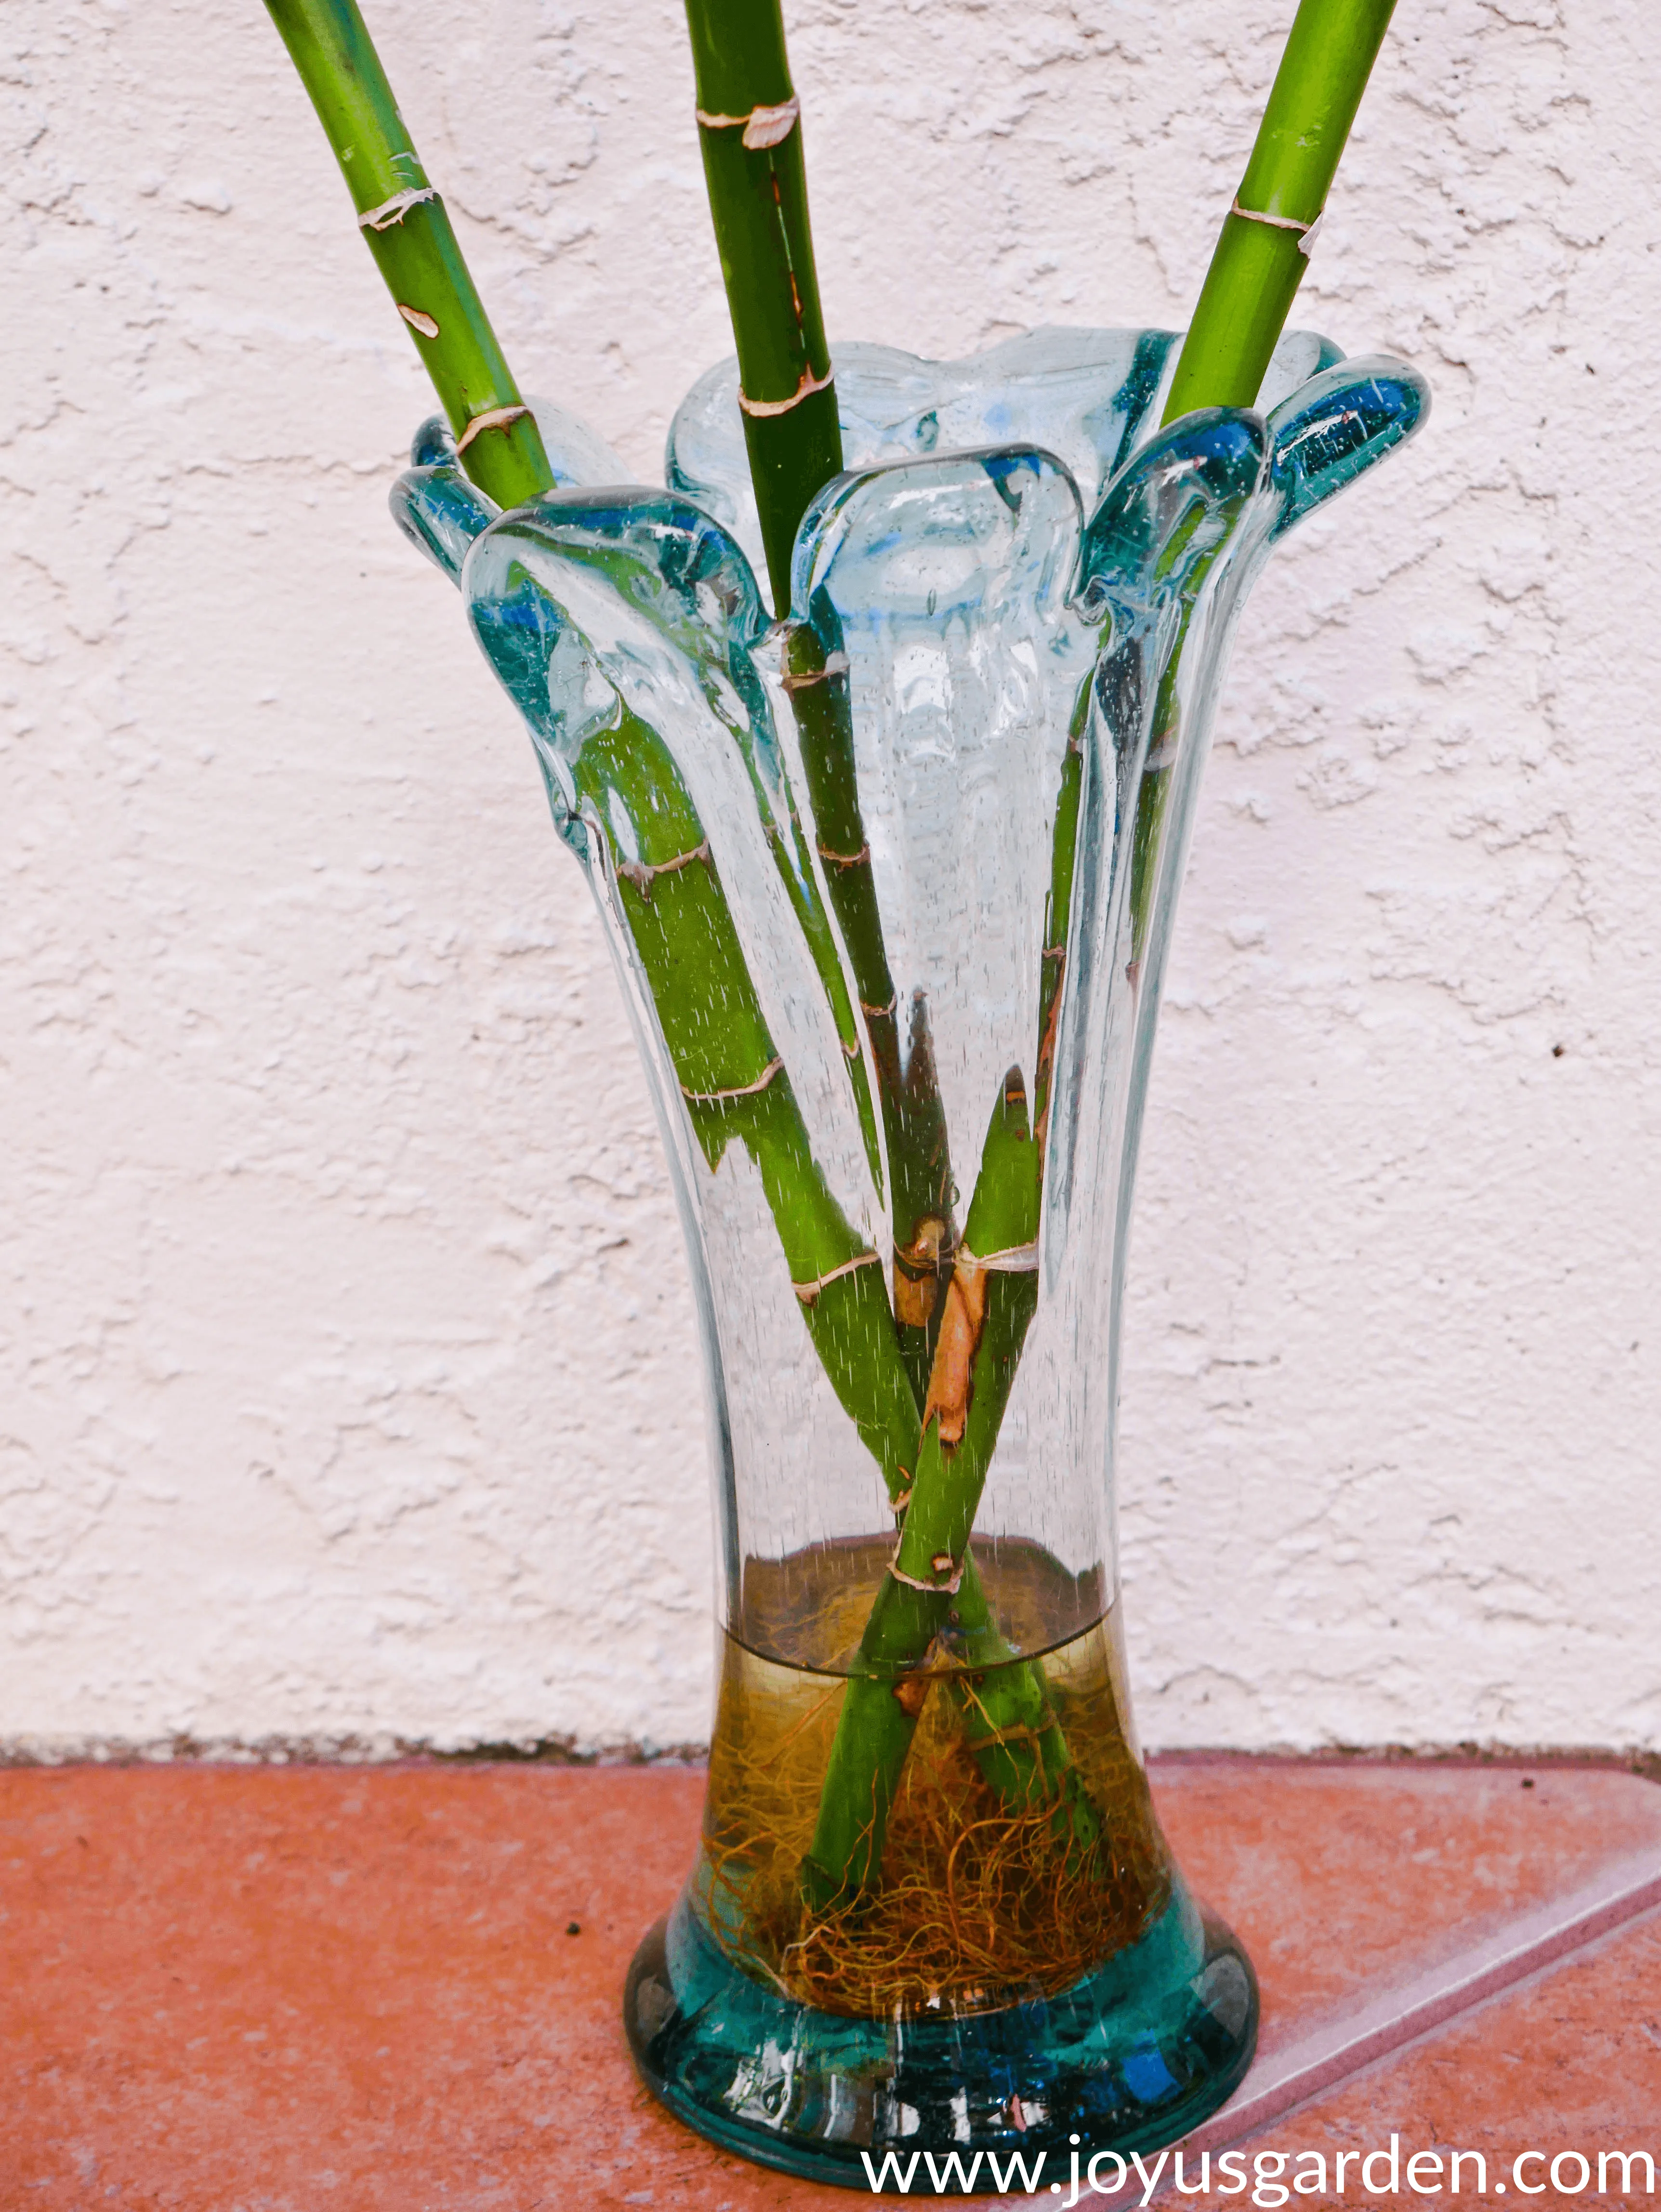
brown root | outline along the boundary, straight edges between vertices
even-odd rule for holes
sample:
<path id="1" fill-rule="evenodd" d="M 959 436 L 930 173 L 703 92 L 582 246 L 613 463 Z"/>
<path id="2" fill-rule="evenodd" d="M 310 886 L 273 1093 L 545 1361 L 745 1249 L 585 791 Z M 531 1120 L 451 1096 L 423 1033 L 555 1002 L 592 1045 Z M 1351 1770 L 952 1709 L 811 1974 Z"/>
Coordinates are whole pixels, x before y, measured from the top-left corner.
<path id="1" fill-rule="evenodd" d="M 711 1761 L 705 1832 L 703 1911 L 721 1942 L 756 1978 L 826 2011 L 863 2018 L 979 2010 L 1065 1990 L 1141 1935 L 1170 1895 L 1170 1866 L 1141 1769 L 1121 1730 L 1101 1626 L 1078 1640 L 1071 1660 L 1050 1655 L 1050 1692 L 1081 1782 L 1102 1815 L 1100 1836 L 1083 1847 L 1057 1815 L 1060 1796 L 1036 1792 L 1028 1802 L 1000 1802 L 965 1740 L 964 1709 L 939 1674 L 914 1674 L 896 1686 L 895 1697 L 922 1714 L 887 1826 L 880 1885 L 855 1902 L 817 1916 L 803 1905 L 800 1880 L 842 1695 L 840 1682 L 730 1651 Z"/>

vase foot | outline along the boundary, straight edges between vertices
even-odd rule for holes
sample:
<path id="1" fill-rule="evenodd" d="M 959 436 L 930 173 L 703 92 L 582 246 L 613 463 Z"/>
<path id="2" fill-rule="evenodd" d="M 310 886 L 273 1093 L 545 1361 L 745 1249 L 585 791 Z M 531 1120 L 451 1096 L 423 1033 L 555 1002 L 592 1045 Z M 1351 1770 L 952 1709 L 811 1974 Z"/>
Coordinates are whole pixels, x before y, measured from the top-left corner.
<path id="1" fill-rule="evenodd" d="M 642 1941 L 625 1985 L 625 2026 L 636 2063 L 647 2085 L 678 2118 L 724 2148 L 763 2164 L 825 2184 L 922 2197 L 1022 2193 L 1049 2202 L 1056 2183 L 1066 2199 L 1096 2153 L 1144 2151 L 1175 2142 L 1223 2103 L 1244 2075 L 1255 2048 L 1258 2009 L 1256 1980 L 1244 1951 L 1223 1923 L 1202 1911 L 1178 1881 L 1170 1903 L 1141 1939 L 1064 1995 L 977 2014 L 893 2021 L 843 2017 L 812 2008 L 751 1981 L 712 1942 L 685 1899 Z M 1110 2157 L 1104 2185 L 1120 2178 Z"/>

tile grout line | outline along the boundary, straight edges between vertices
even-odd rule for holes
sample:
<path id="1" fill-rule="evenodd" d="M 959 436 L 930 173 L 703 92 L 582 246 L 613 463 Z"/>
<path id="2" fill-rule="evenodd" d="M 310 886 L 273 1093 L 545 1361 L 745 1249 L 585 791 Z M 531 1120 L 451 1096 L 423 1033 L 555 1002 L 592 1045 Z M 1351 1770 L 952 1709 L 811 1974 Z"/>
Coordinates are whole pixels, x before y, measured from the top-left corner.
<path id="1" fill-rule="evenodd" d="M 1602 1937 L 1661 1906 L 1661 1863 L 1646 1851 L 1615 1860 L 1597 1879 L 1548 1905 L 1516 1916 L 1488 1937 L 1398 1987 L 1390 1995 L 1325 2024 L 1256 2063 L 1231 2102 L 1172 2147 L 1195 2154 L 1236 2147 L 1370 2066 L 1520 1984 L 1543 1968 L 1565 1961 Z M 1139 2206 L 1160 2203 L 1171 2194 L 1171 2180 L 1166 2179 L 1140 2200 Z M 995 2199 L 988 2212 L 1028 2203 L 1026 2198 Z"/>

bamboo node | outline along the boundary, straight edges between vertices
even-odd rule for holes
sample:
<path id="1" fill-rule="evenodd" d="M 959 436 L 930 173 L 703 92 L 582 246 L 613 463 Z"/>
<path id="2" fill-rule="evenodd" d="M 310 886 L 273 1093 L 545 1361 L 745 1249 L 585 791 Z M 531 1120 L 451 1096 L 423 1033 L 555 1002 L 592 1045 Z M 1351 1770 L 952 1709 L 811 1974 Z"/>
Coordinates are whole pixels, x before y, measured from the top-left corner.
<path id="1" fill-rule="evenodd" d="M 521 403 L 486 410 L 471 418 L 455 446 L 458 457 L 478 435 L 489 429 L 508 427 L 516 421 L 529 416 L 531 410 Z"/>
<path id="2" fill-rule="evenodd" d="M 953 1559 L 949 1553 L 939 1553 L 929 1562 L 931 1579 L 922 1579 L 905 1572 L 898 1565 L 898 1546 L 886 1571 L 893 1580 L 920 1591 L 934 1594 L 957 1595 L 960 1587 L 963 1572 L 963 1562 Z M 940 1579 L 944 1575 L 949 1575 L 949 1579 Z"/>
<path id="3" fill-rule="evenodd" d="M 428 185 L 405 189 L 374 208 L 362 212 L 358 217 L 359 227 L 366 230 L 382 231 L 395 224 L 401 225 L 406 214 L 413 206 L 428 202 L 437 203 L 439 196 L 435 189 Z"/>
<path id="4" fill-rule="evenodd" d="M 928 1215 L 917 1223 L 912 1241 L 905 1245 L 896 1241 L 894 1249 L 896 1260 L 902 1267 L 935 1273 L 953 1249 L 949 1225 L 943 1218 Z"/>
<path id="5" fill-rule="evenodd" d="M 800 119 L 800 100 L 795 95 L 776 106 L 758 105 L 745 114 L 733 115 L 696 110 L 697 121 L 703 127 L 717 130 L 740 128 L 743 133 L 742 144 L 746 150 L 764 150 L 777 145 L 788 137 Z"/>
<path id="6" fill-rule="evenodd" d="M 850 868 L 868 861 L 870 855 L 869 843 L 862 846 L 855 854 L 847 854 L 830 850 L 821 842 L 817 846 L 820 857 L 831 866 L 842 868 Z M 885 1012 L 891 1009 L 880 1009 Z"/>
<path id="7" fill-rule="evenodd" d="M 805 366 L 796 391 L 788 398 L 780 400 L 752 399 L 740 389 L 739 398 L 740 409 L 753 418 L 778 416 L 788 412 L 816 392 L 830 388 L 834 380 L 834 368 L 829 366 L 822 376 L 815 377 L 810 365 Z"/>
<path id="8" fill-rule="evenodd" d="M 1289 217 L 1275 216 L 1242 206 L 1237 197 L 1230 212 L 1239 218 L 1297 233 L 1299 251 L 1307 258 L 1311 256 L 1324 217 L 1324 210 L 1312 222 L 1305 222 Z"/>
<path id="9" fill-rule="evenodd" d="M 1019 1273 L 1036 1272 L 1039 1265 L 1037 1241 L 983 1255 L 976 1255 L 965 1245 L 959 1244 L 956 1262 L 957 1270 L 967 1273 Z"/>
<path id="10" fill-rule="evenodd" d="M 875 1252 L 867 1252 L 856 1255 L 808 1282 L 793 1282 L 792 1288 L 803 1306 L 812 1306 L 824 1288 L 838 1279 L 867 1266 L 881 1264 Z M 776 1066 L 782 1064 L 776 1061 Z"/>
<path id="11" fill-rule="evenodd" d="M 848 672 L 849 665 L 847 653 L 840 649 L 827 655 L 822 668 L 798 672 L 786 670 L 782 677 L 782 687 L 788 694 L 793 695 Z"/>
<path id="12" fill-rule="evenodd" d="M 652 883 L 657 877 L 674 872 L 698 860 L 709 861 L 712 857 L 708 839 L 698 846 L 660 863 L 618 862 L 616 872 L 619 878 L 633 884 L 644 900 L 649 900 Z"/>
<path id="13" fill-rule="evenodd" d="M 766 1089 L 784 1066 L 782 1057 L 775 1057 L 755 1080 L 748 1084 L 707 1092 L 692 1091 L 681 1085 L 683 1096 L 690 1104 L 716 1104 L 755 1095 Z"/>

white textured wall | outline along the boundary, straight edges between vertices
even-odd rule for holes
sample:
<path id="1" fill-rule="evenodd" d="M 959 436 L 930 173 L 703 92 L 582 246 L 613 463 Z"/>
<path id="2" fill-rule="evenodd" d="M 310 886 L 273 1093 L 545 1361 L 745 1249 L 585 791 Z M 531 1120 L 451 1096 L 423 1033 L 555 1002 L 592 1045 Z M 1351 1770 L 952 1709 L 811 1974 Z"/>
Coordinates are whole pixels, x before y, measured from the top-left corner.
<path id="1" fill-rule="evenodd" d="M 257 7 L 15 0 L 5 7 L 0 805 L 0 1740 L 58 1749 L 95 1741 L 697 1740 L 706 1729 L 708 1542 L 700 1417 L 678 1246 L 654 1133 L 579 873 L 551 838 L 525 743 L 441 583 L 391 532 L 384 489 L 426 396 L 277 40 Z M 1656 1465 L 1661 1455 L 1661 802 L 1656 742 L 1661 70 L 1636 0 L 1404 0 L 1300 307 L 1348 348 L 1391 347 L 1429 374 L 1437 410 L 1422 441 L 1294 543 L 1249 612 L 1195 853 L 1149 1121 L 1127 1356 L 1123 1531 L 1141 1722 L 1153 1742 L 1661 1741 Z M 1239 170 L 1290 0 L 796 0 L 790 10 L 831 329 L 954 353 L 1035 321 L 1180 321 Z M 666 0 L 380 0 L 374 25 L 524 380 L 577 408 L 648 471 L 681 387 L 726 345 L 678 10 Z"/>

